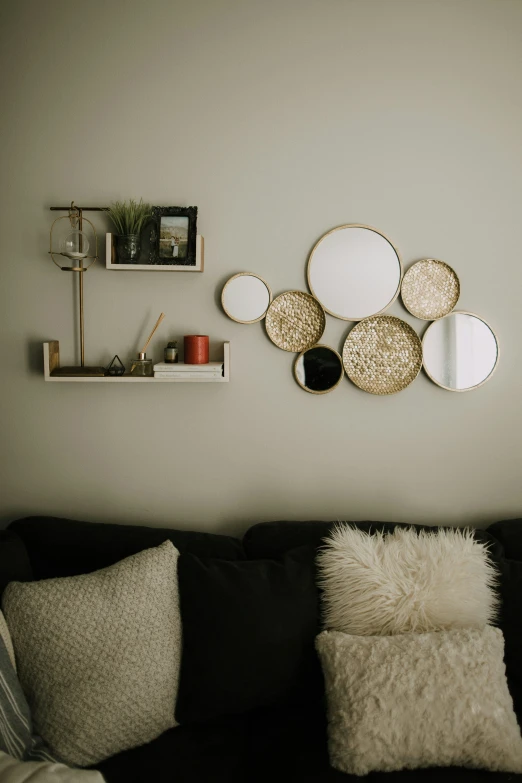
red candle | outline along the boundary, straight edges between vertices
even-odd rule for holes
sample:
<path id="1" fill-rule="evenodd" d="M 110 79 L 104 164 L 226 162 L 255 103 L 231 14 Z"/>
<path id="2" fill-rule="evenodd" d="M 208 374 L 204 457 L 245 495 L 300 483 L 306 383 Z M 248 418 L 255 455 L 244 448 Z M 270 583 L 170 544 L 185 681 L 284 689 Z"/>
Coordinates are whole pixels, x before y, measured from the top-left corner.
<path id="1" fill-rule="evenodd" d="M 184 360 L 185 364 L 205 364 L 209 362 L 209 337 L 206 335 L 188 335 L 184 337 Z"/>

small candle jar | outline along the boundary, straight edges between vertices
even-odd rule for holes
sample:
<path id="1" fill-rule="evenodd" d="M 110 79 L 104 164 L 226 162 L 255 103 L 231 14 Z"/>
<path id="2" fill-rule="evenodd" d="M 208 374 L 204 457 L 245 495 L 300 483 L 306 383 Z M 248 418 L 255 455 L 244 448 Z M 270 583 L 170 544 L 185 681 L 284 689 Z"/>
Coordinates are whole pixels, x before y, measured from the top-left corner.
<path id="1" fill-rule="evenodd" d="M 186 335 L 184 338 L 184 360 L 185 364 L 207 364 L 209 361 L 209 337 L 205 335 Z"/>
<path id="2" fill-rule="evenodd" d="M 147 359 L 145 353 L 140 352 L 137 360 L 132 360 L 131 364 L 130 373 L 131 376 L 140 377 L 153 377 L 154 374 L 153 369 L 153 364 L 151 359 Z"/>
<path id="3" fill-rule="evenodd" d="M 177 341 L 172 341 L 174 342 L 169 342 L 167 346 L 164 350 L 164 359 L 165 363 L 178 363 L 178 356 Z"/>

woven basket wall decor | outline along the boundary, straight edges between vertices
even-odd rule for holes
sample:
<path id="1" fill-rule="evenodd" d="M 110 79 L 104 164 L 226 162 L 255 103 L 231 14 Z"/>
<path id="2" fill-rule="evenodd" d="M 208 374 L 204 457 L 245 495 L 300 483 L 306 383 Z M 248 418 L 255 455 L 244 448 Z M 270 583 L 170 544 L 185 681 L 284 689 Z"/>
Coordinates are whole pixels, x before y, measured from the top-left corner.
<path id="1" fill-rule="evenodd" d="M 290 352 L 300 352 L 318 343 L 324 331 L 326 323 L 326 315 L 320 303 L 310 294 L 299 291 L 289 291 L 280 295 L 273 300 L 268 308 L 265 320 L 266 330 L 270 339 L 277 347 Z"/>
<path id="2" fill-rule="evenodd" d="M 422 365 L 422 345 L 420 339 L 411 326 L 397 317 L 386 315 L 376 315 L 360 321 L 349 333 L 343 346 L 343 362 L 346 374 L 354 384 L 364 391 L 377 395 L 387 395 L 396 393 L 404 389 L 412 383 L 419 373 Z"/>
<path id="3" fill-rule="evenodd" d="M 460 284 L 458 276 L 452 268 L 444 262 L 436 259 L 424 259 L 413 264 L 404 275 L 401 288 L 401 296 L 404 305 L 409 312 L 416 317 L 423 320 L 436 320 L 445 316 L 451 312 L 456 305 L 460 295 Z"/>

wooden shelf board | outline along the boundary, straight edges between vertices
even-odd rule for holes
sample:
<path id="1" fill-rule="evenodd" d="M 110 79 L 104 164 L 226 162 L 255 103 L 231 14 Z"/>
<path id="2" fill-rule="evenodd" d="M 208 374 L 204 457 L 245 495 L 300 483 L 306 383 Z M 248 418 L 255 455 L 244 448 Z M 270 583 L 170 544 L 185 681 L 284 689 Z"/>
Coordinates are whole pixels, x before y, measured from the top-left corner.
<path id="1" fill-rule="evenodd" d="M 59 368 L 59 341 L 54 341 L 43 343 L 44 363 L 44 376 L 46 382 L 99 383 L 151 383 L 155 384 L 166 383 L 228 383 L 230 378 L 230 342 L 226 341 L 223 345 L 224 376 L 220 378 L 170 378 L 136 377 L 129 375 L 124 375 L 119 377 L 105 376 L 53 376 L 52 372 Z"/>

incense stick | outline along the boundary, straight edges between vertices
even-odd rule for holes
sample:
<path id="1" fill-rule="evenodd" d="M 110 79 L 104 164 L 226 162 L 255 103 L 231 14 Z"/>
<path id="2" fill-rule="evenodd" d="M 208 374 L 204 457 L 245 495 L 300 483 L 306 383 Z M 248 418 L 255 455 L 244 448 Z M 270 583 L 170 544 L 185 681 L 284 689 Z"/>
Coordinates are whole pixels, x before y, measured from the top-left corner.
<path id="1" fill-rule="evenodd" d="M 144 346 L 141 352 L 145 353 L 148 346 L 154 334 L 164 318 L 165 318 L 165 313 L 162 312 L 159 317 L 152 331 L 149 336 L 147 341 Z"/>

